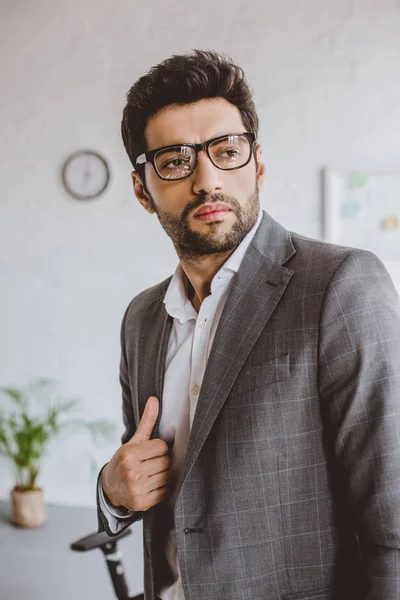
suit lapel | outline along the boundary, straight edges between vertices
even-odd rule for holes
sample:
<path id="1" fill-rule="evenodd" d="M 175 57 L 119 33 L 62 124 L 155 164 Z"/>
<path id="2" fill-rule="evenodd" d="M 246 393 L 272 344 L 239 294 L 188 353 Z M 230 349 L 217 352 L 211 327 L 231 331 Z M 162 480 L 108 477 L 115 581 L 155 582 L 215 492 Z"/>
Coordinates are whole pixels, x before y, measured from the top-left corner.
<path id="1" fill-rule="evenodd" d="M 170 280 L 168 280 L 162 289 L 159 297 L 150 303 L 141 330 L 139 337 L 137 375 L 137 394 L 139 410 L 139 420 L 142 416 L 145 406 L 149 396 L 156 396 L 159 400 L 161 409 L 151 436 L 152 439 L 159 437 L 159 426 L 162 410 L 162 402 L 164 371 L 170 333 L 172 325 L 172 319 L 168 314 L 163 303 L 163 299 Z M 153 545 L 152 555 L 159 555 L 158 540 L 161 535 L 160 523 L 166 525 L 166 503 L 160 503 L 147 512 L 146 517 L 143 521 L 143 527 L 144 535 L 149 544 Z M 159 535 L 154 535 L 156 530 Z"/>
<path id="2" fill-rule="evenodd" d="M 251 350 L 275 309 L 294 272 L 282 266 L 295 252 L 289 233 L 264 212 L 263 219 L 243 259 L 238 272 L 234 278 L 217 330 L 208 361 L 202 384 L 189 441 L 185 463 L 180 483 L 181 487 L 200 451 L 227 397 L 231 388 Z"/>
<path id="3" fill-rule="evenodd" d="M 138 386 L 138 393 L 139 415 L 141 419 L 147 401 L 150 396 L 157 396 L 161 406 L 163 389 L 164 371 L 170 333 L 172 325 L 172 319 L 168 314 L 163 303 L 163 299 L 170 280 L 168 280 L 163 289 L 160 297 L 149 305 L 145 321 L 142 325 L 139 346 L 138 376 L 137 380 Z M 159 425 L 162 410 L 162 406 L 158 418 L 151 437 L 154 438 L 158 437 Z"/>

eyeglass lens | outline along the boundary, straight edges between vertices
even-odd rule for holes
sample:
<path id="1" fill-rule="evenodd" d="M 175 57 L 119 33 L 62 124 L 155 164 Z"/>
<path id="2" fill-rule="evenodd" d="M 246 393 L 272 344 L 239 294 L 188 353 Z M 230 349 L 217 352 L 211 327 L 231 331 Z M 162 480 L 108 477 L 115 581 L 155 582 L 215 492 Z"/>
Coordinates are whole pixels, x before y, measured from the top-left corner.
<path id="1" fill-rule="evenodd" d="M 251 146 L 247 137 L 243 135 L 233 135 L 220 138 L 209 145 L 208 150 L 210 158 L 214 165 L 223 170 L 237 169 L 245 165 L 249 159 L 251 151 Z M 177 179 L 185 177 L 189 175 L 193 172 L 196 161 L 196 153 L 194 149 L 189 146 L 177 146 L 160 151 L 154 158 L 156 168 L 161 177 L 165 179 Z"/>

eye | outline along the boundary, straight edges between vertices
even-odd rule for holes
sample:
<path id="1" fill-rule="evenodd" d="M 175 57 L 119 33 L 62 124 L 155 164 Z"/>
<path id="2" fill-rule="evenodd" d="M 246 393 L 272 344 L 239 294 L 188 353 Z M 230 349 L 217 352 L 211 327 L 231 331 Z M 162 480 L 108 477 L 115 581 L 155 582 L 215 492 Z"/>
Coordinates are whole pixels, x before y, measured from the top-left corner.
<path id="1" fill-rule="evenodd" d="M 181 145 L 181 147 L 169 148 L 157 154 L 155 158 L 155 163 L 158 170 L 166 176 L 176 173 L 185 173 L 191 168 L 192 158 L 192 149 Z"/>
<path id="2" fill-rule="evenodd" d="M 213 155 L 215 160 L 234 160 L 238 158 L 241 154 L 241 150 L 239 147 L 235 146 L 220 145 L 220 146 L 213 149 Z"/>
<path id="3" fill-rule="evenodd" d="M 181 158 L 175 158 L 162 164 L 162 169 L 173 169 L 181 167 L 182 165 L 186 163 L 190 163 L 190 157 L 185 157 Z"/>
<path id="4" fill-rule="evenodd" d="M 226 149 L 219 154 L 222 158 L 223 157 L 233 158 L 239 155 L 239 150 L 236 148 L 229 148 L 231 149 Z"/>

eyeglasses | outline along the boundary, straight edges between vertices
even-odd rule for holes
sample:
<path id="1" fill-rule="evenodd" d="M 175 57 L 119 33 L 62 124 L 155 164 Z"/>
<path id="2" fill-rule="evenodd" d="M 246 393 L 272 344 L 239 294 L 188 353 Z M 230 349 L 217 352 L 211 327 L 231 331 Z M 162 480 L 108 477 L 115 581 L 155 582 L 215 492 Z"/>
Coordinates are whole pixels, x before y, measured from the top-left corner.
<path id="1" fill-rule="evenodd" d="M 197 165 L 199 151 L 204 150 L 207 154 L 213 165 L 222 170 L 232 170 L 241 168 L 247 165 L 251 159 L 253 145 L 256 138 L 255 133 L 244 132 L 246 133 L 230 134 L 213 138 L 203 143 L 195 144 L 185 143 L 158 148 L 142 154 L 136 160 L 135 166 L 150 162 L 158 176 L 163 180 L 177 180 L 189 177 L 194 171 Z"/>

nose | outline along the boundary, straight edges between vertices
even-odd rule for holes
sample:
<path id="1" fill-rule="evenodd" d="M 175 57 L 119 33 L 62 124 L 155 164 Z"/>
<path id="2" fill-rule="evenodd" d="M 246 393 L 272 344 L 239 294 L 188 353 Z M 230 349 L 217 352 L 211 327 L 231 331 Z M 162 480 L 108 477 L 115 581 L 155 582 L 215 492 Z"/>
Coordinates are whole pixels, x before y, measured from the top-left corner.
<path id="1" fill-rule="evenodd" d="M 217 191 L 221 191 L 223 186 L 221 176 L 221 171 L 215 167 L 204 150 L 202 150 L 198 153 L 197 166 L 192 176 L 193 185 L 193 193 L 199 195 L 203 193 L 210 194 Z"/>

